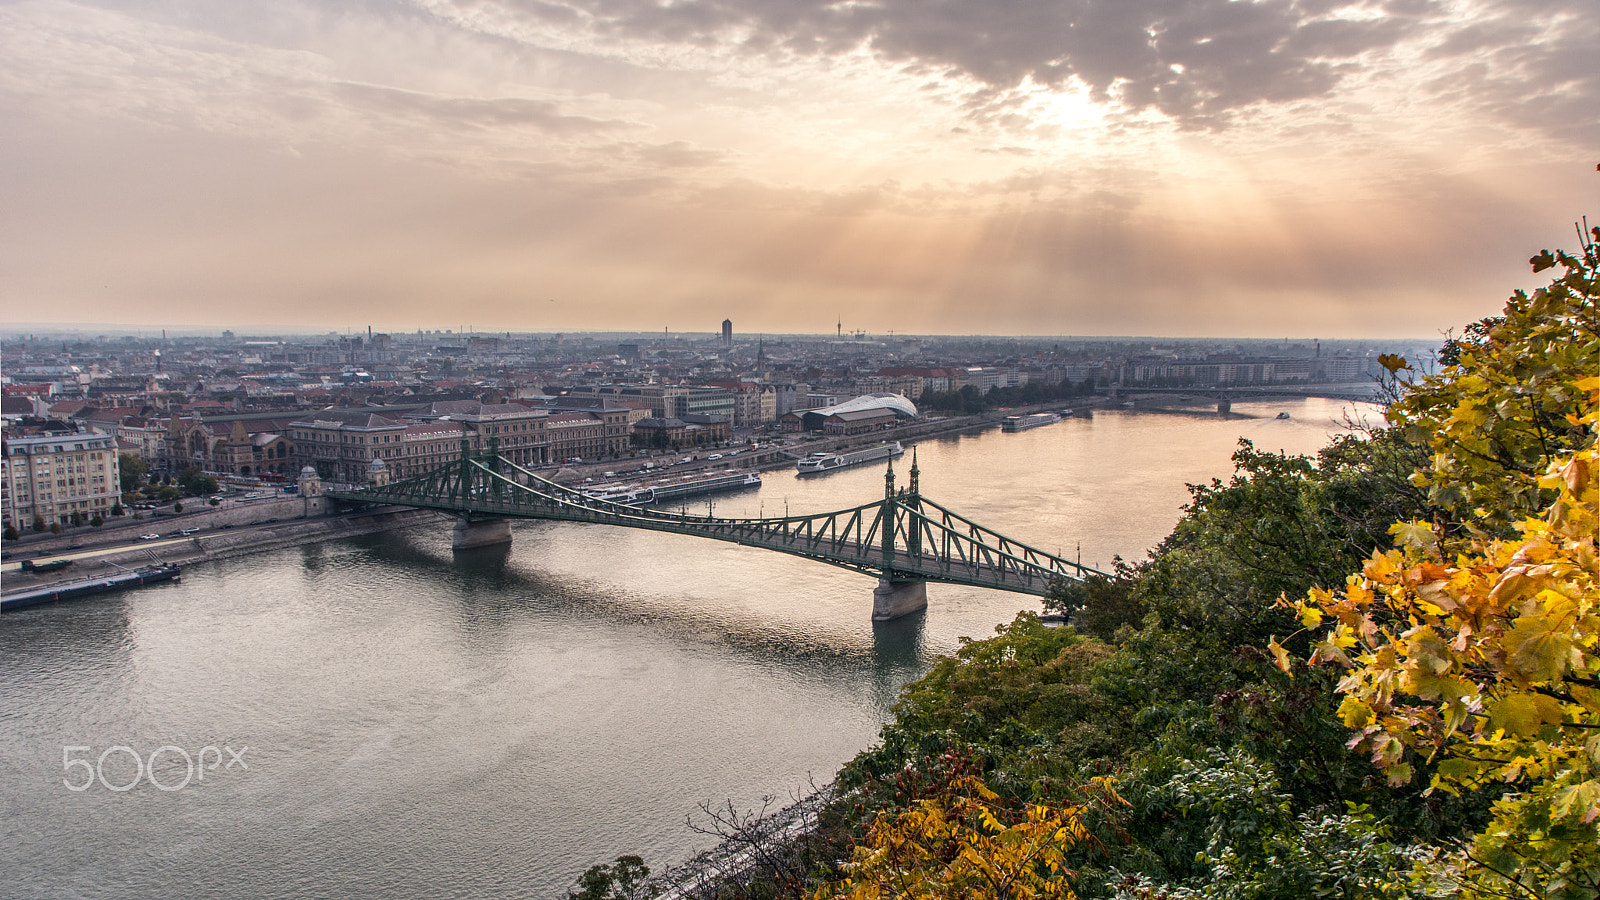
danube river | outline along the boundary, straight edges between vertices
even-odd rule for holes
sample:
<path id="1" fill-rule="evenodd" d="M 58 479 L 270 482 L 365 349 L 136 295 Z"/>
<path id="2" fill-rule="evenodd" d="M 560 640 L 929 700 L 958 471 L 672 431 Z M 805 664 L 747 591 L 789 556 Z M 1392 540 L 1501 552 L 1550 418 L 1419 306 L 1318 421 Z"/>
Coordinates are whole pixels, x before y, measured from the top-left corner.
<path id="1" fill-rule="evenodd" d="M 1026 596 L 930 584 L 928 611 L 890 623 L 869 622 L 873 579 L 789 556 L 679 536 L 576 524 L 519 523 L 512 547 L 453 556 L 444 524 L 188 567 L 180 584 L 5 614 L 0 631 L 0 897 L 556 897 L 588 865 L 631 852 L 662 868 L 711 843 L 684 825 L 700 801 L 758 807 L 764 794 L 784 802 L 873 742 L 900 687 L 966 636 L 981 637 L 1039 601 Z M 1340 428 L 1337 402 L 1288 400 L 1235 405 L 1235 416 L 1107 411 L 1012 435 L 994 430 L 919 444 L 923 494 L 1010 536 L 1106 568 L 1114 555 L 1139 558 L 1172 528 L 1188 495 L 1184 484 L 1230 475 L 1229 457 L 1241 435 L 1265 449 L 1312 452 Z M 719 515 L 828 511 L 882 497 L 882 464 L 801 480 L 790 471 L 769 472 L 760 490 L 715 499 Z"/>

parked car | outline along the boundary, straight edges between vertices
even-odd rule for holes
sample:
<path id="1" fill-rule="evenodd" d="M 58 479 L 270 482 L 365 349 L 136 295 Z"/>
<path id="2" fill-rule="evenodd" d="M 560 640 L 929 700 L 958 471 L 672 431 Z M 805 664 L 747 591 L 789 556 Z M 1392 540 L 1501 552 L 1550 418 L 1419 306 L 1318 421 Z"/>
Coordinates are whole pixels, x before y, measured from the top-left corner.
<path id="1" fill-rule="evenodd" d="M 712 454 L 707 457 L 708 460 L 719 460 L 723 458 L 723 454 Z"/>
<path id="2" fill-rule="evenodd" d="M 201 530 L 197 527 L 191 527 L 189 528 L 181 529 L 179 534 L 185 536 L 196 534 Z"/>
<path id="3" fill-rule="evenodd" d="M 158 533 L 147 533 L 139 536 L 139 540 L 143 541 L 158 540 L 162 536 Z"/>

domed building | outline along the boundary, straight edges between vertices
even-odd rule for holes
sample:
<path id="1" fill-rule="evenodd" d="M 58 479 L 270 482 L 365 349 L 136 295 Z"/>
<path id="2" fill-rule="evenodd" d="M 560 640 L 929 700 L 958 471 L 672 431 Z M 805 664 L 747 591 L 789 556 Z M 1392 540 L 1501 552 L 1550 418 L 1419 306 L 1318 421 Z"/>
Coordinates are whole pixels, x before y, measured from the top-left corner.
<path id="1" fill-rule="evenodd" d="M 779 419 L 785 431 L 821 431 L 829 434 L 846 435 L 865 433 L 893 426 L 901 421 L 916 419 L 919 415 L 913 402 L 902 395 L 891 393 L 875 393 L 856 397 L 843 403 L 818 409 L 792 411 Z"/>

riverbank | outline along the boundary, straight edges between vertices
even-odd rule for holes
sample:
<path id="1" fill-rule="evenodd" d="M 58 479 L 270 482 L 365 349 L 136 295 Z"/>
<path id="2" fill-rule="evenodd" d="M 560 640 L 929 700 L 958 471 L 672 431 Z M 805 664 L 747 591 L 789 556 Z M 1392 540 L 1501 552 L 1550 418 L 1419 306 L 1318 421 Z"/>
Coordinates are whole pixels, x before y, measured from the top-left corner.
<path id="1" fill-rule="evenodd" d="M 67 581 L 73 581 L 154 563 L 173 563 L 184 565 L 219 560 L 307 544 L 444 522 L 448 518 L 432 510 L 385 507 L 335 516 L 309 517 L 213 531 L 204 535 L 169 537 L 161 540 L 114 543 L 108 546 L 79 549 L 64 548 L 44 558 L 71 561 L 71 566 L 44 574 L 21 573 L 18 562 L 7 563 L 3 571 L 5 594 Z M 37 552 L 46 548 L 29 548 Z"/>

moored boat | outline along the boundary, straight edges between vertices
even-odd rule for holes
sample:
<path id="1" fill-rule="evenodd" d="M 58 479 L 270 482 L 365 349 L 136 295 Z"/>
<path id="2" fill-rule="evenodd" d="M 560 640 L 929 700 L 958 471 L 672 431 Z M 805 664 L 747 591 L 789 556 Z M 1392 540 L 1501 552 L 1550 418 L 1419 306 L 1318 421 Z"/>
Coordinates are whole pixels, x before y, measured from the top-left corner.
<path id="1" fill-rule="evenodd" d="M 799 474 L 814 474 L 901 455 L 905 451 L 899 441 L 844 453 L 834 453 L 820 452 L 811 454 L 797 462 L 797 470 Z"/>
<path id="2" fill-rule="evenodd" d="M 1009 416 L 1002 420 L 1002 432 L 1015 432 L 1035 427 L 1057 423 L 1062 419 L 1061 415 L 1049 412 L 1042 412 L 1029 415 L 1017 416 Z"/>
<path id="3" fill-rule="evenodd" d="M 171 563 L 161 563 L 105 576 L 68 581 L 29 589 L 0 597 L 0 611 L 6 611 L 135 587 L 166 581 L 180 580 L 181 571 L 178 565 Z"/>

